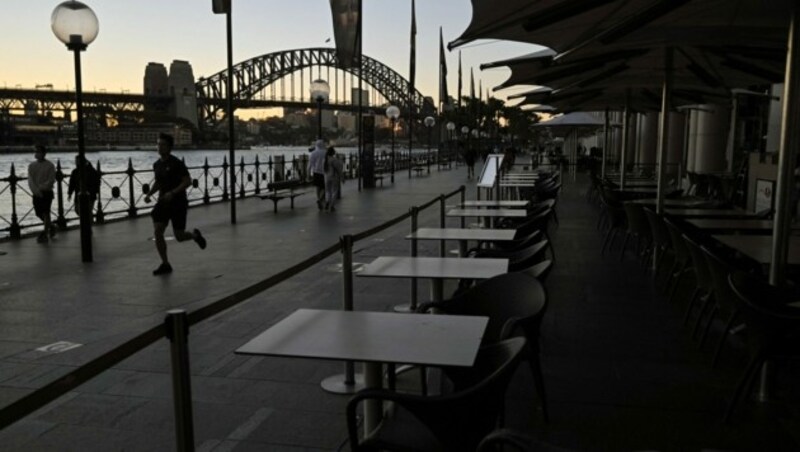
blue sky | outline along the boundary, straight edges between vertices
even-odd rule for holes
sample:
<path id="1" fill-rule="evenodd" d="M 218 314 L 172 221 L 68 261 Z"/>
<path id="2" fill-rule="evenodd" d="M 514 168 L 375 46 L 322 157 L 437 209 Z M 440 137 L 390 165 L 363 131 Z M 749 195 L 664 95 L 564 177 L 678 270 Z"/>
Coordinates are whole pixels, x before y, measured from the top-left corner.
<path id="1" fill-rule="evenodd" d="M 211 0 L 86 0 L 100 20 L 100 35 L 83 55 L 84 89 L 95 90 L 141 92 L 144 69 L 148 62 L 160 62 L 168 65 L 174 59 L 189 60 L 196 76 L 207 76 L 223 69 L 226 65 L 224 16 L 211 13 Z M 50 14 L 59 2 L 47 0 L 2 0 L 3 11 L 0 21 L 5 43 L 0 49 L 0 86 L 32 87 L 36 84 L 53 83 L 58 90 L 74 86 L 72 56 L 50 31 Z M 280 50 L 334 45 L 324 41 L 333 37 L 329 0 L 234 0 L 234 62 Z M 438 29 L 443 26 L 445 42 L 456 38 L 468 26 L 471 16 L 471 3 L 467 0 L 417 0 L 417 87 L 426 95 L 438 97 Z M 409 62 L 410 0 L 365 0 L 364 5 L 364 52 L 407 77 Z M 474 66 L 476 79 L 482 79 L 484 88 L 495 86 L 506 79 L 508 72 L 505 68 L 480 72 L 478 64 L 531 52 L 536 47 L 525 44 L 482 41 L 468 45 L 462 51 L 465 95 L 469 86 L 469 69 Z M 458 51 L 448 53 L 449 78 L 448 83 L 451 95 L 456 91 Z M 499 92 L 501 98 L 514 91 Z"/>

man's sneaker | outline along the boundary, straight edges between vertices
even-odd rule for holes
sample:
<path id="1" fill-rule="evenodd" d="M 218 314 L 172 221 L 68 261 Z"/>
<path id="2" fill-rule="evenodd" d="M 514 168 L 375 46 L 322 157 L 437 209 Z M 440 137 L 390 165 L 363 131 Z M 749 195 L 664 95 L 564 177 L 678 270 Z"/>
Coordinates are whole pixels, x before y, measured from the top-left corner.
<path id="1" fill-rule="evenodd" d="M 193 238 L 194 240 L 201 249 L 205 249 L 207 245 L 207 241 L 206 240 L 198 229 L 194 229 L 193 232 L 194 237 Z"/>
<path id="2" fill-rule="evenodd" d="M 157 269 L 153 271 L 153 275 L 160 275 L 167 274 L 171 273 L 173 269 L 172 268 L 170 264 L 164 264 L 162 263 Z"/>

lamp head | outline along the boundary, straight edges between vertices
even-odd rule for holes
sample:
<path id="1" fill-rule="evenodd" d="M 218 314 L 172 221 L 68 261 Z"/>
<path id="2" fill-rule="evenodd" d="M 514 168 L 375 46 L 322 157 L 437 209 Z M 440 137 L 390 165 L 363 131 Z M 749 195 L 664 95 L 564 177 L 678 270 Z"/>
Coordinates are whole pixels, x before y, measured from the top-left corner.
<path id="1" fill-rule="evenodd" d="M 330 85 L 324 80 L 318 79 L 311 82 L 310 89 L 312 99 L 319 103 L 327 102 L 329 97 L 330 89 Z"/>
<path id="2" fill-rule="evenodd" d="M 424 123 L 426 127 L 430 127 L 429 128 L 434 126 L 436 121 L 435 120 L 432 116 L 428 116 L 424 119 Z"/>
<path id="3" fill-rule="evenodd" d="M 51 16 L 51 28 L 56 37 L 62 42 L 71 50 L 85 50 L 87 46 L 93 42 L 97 36 L 99 31 L 99 22 L 94 12 L 87 5 L 75 0 L 69 0 L 58 5 L 54 10 Z"/>
<path id="4" fill-rule="evenodd" d="M 386 116 L 390 118 L 391 120 L 395 120 L 399 118 L 400 114 L 400 110 L 397 106 L 391 105 L 386 109 Z"/>
<path id="5" fill-rule="evenodd" d="M 467 126 L 462 126 L 461 131 L 462 134 L 468 134 L 469 132 L 469 127 Z"/>
<path id="6" fill-rule="evenodd" d="M 451 121 L 446 124 L 446 126 L 447 130 L 452 132 L 456 128 L 455 124 Z"/>

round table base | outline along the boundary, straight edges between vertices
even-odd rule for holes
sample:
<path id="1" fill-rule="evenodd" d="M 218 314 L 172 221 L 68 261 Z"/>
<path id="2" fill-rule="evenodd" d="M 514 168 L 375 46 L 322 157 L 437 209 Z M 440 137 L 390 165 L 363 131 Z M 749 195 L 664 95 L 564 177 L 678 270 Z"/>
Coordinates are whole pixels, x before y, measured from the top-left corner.
<path id="1" fill-rule="evenodd" d="M 353 394 L 365 388 L 364 378 L 364 374 L 354 374 L 354 382 L 350 384 L 345 383 L 345 374 L 337 374 L 323 380 L 320 384 L 323 389 L 327 392 L 337 394 Z"/>

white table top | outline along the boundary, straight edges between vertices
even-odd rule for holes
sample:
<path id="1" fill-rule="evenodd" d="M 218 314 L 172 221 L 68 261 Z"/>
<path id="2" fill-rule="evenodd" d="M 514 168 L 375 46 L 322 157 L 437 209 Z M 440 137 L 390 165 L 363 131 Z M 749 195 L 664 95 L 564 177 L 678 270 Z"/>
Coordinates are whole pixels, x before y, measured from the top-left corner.
<path id="1" fill-rule="evenodd" d="M 731 209 L 696 209 L 688 208 L 684 209 L 680 208 L 668 208 L 663 211 L 668 214 L 682 216 L 716 217 L 751 216 L 755 216 L 756 214 L 739 208 Z"/>
<path id="2" fill-rule="evenodd" d="M 461 204 L 462 207 L 471 207 L 475 208 L 486 207 L 517 208 L 524 208 L 531 202 L 526 200 L 468 200 Z"/>
<path id="3" fill-rule="evenodd" d="M 485 279 L 506 273 L 508 269 L 508 259 L 483 258 L 479 259 L 459 258 L 424 257 L 404 257 L 382 256 L 365 266 L 357 275 L 361 277 L 385 277 L 447 279 Z"/>
<path id="4" fill-rule="evenodd" d="M 447 315 L 407 314 L 393 313 L 299 309 L 236 350 L 237 354 L 278 356 L 441 366 L 469 366 L 473 365 L 488 319 L 488 317 Z"/>
<path id="5" fill-rule="evenodd" d="M 455 228 L 419 228 L 416 232 L 406 236 L 406 239 L 446 240 L 463 240 L 496 241 L 508 241 L 513 240 L 516 234 L 516 230 L 512 229 L 493 229 L 487 228 L 477 229 Z"/>
<path id="6" fill-rule="evenodd" d="M 504 180 L 506 179 L 500 181 L 499 185 L 502 187 L 535 187 L 537 183 L 536 181 L 511 180 Z"/>
<path id="7" fill-rule="evenodd" d="M 720 229 L 743 230 L 769 230 L 773 229 L 773 221 L 769 220 L 751 219 L 743 219 L 709 218 L 687 219 L 687 222 L 701 229 Z M 800 225 L 792 228 L 797 229 Z"/>
<path id="8" fill-rule="evenodd" d="M 451 217 L 523 217 L 527 216 L 527 211 L 522 209 L 452 209 L 447 212 L 446 216 Z"/>
<path id="9" fill-rule="evenodd" d="M 671 207 L 680 207 L 700 209 L 713 209 L 717 208 L 712 202 L 701 199 L 690 198 L 686 199 L 677 198 L 679 199 L 664 199 L 664 206 Z M 654 198 L 647 198 L 645 199 L 641 199 L 625 201 L 626 203 L 630 203 L 648 205 L 655 205 L 658 201 Z"/>
<path id="10" fill-rule="evenodd" d="M 763 264 L 771 264 L 772 260 L 772 241 L 773 237 L 770 235 L 712 235 L 714 239 Z M 792 265 L 800 264 L 800 237 L 790 236 L 787 262 Z"/>

